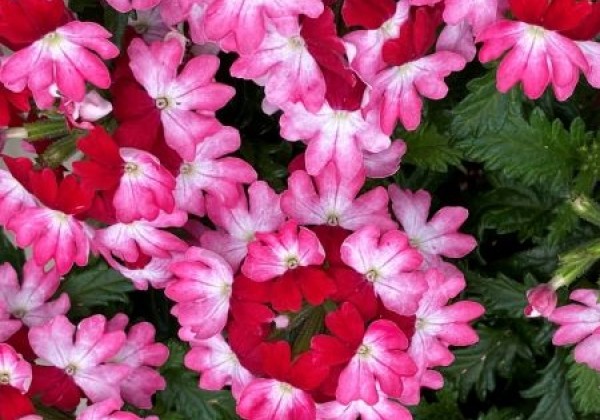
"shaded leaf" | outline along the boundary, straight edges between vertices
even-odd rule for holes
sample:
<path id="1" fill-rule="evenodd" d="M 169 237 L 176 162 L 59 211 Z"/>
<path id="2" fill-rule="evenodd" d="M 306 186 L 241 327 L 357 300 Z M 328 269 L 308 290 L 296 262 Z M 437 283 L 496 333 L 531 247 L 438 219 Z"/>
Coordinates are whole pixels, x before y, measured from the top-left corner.
<path id="1" fill-rule="evenodd" d="M 100 261 L 83 268 L 76 268 L 69 274 L 61 284 L 58 294 L 65 292 L 69 295 L 71 302 L 71 308 L 70 315 L 77 317 L 87 316 L 92 312 L 93 308 L 104 307 L 116 303 L 127 304 L 129 300 L 127 293 L 133 290 L 132 282 L 121 275 L 121 274 L 109 267 L 106 263 Z"/>
<path id="2" fill-rule="evenodd" d="M 550 418 L 553 420 L 570 420 L 575 419 L 571 403 L 569 389 L 569 385 L 566 379 L 567 366 L 563 355 L 564 351 L 560 350 L 549 363 L 540 373 L 540 379 L 530 388 L 520 393 L 525 398 L 539 398 L 539 401 L 534 411 L 529 418 L 529 420 L 547 420 Z"/>
<path id="3" fill-rule="evenodd" d="M 569 368 L 567 374 L 567 378 L 572 391 L 572 398 L 573 404 L 579 412 L 585 415 L 596 414 L 600 414 L 600 373 L 590 368 L 583 364 L 573 363 Z"/>

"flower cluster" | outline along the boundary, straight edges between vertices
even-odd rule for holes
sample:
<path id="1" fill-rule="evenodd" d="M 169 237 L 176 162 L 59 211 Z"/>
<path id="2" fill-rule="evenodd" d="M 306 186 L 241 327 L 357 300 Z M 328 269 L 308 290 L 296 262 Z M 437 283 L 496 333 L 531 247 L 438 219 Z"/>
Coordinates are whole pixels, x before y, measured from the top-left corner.
<path id="1" fill-rule="evenodd" d="M 422 388 L 442 389 L 443 377 L 435 368 L 453 363 L 452 346 L 470 346 L 479 340 L 470 323 L 485 312 L 479 303 L 456 299 L 466 286 L 462 272 L 448 260 L 463 258 L 477 246 L 473 237 L 458 231 L 469 215 L 464 207 L 442 207 L 430 217 L 432 198 L 425 190 L 413 191 L 382 180 L 397 173 L 407 146 L 397 133 L 419 128 L 425 101 L 446 98 L 446 79 L 477 58 L 483 63 L 502 58 L 497 71 L 498 89 L 504 92 L 520 82 L 527 97 L 538 99 L 550 84 L 559 101 L 571 96 L 582 72 L 592 86 L 600 87 L 600 51 L 594 38 L 600 30 L 600 4 L 571 0 L 398 0 L 106 0 L 110 13 L 128 14 L 128 29 L 112 33 L 97 23 L 83 21 L 60 0 L 13 0 L 0 3 L 0 142 L 0 149 L 23 138 L 22 149 L 34 158 L 1 155 L 5 169 L 0 169 L 0 225 L 28 256 L 21 283 L 12 265 L 0 267 L 0 418 L 18 419 L 35 414 L 31 398 L 64 411 L 76 411 L 80 419 L 138 418 L 120 410 L 126 405 L 151 410 L 154 394 L 168 386 L 157 370 L 169 356 L 166 346 L 155 341 L 155 327 L 145 321 L 130 325 L 126 314 L 94 315 L 81 320 L 71 315 L 69 295 L 57 293 L 61 281 L 75 266 L 86 267 L 92 258 L 102 258 L 139 290 L 160 289 L 173 303 L 171 311 L 179 323 L 179 338 L 190 345 L 184 365 L 201 374 L 199 386 L 206 390 L 231 389 L 240 416 L 247 419 L 411 418 L 406 406 L 419 404 Z M 250 80 L 263 89 L 262 111 L 278 119 L 281 139 L 295 144 L 286 188 L 277 191 L 260 179 L 256 168 L 241 158 L 242 134 L 218 118 L 237 92 L 223 80 Z M 554 339 L 558 345 L 578 343 L 577 360 L 595 364 L 596 296 L 590 291 L 577 291 L 572 298 L 580 303 L 549 312 L 538 303 L 529 313 L 543 313 L 562 326 Z M 545 300 L 546 292 L 534 291 L 531 300 Z"/>

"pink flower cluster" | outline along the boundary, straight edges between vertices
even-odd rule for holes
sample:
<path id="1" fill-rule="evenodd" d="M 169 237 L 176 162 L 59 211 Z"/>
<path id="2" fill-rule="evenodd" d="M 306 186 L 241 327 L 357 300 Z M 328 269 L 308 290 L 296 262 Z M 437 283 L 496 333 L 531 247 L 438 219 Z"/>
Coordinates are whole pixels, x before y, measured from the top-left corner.
<path id="1" fill-rule="evenodd" d="M 527 295 L 529 305 L 524 313 L 528 316 L 542 316 L 559 327 L 553 335 L 552 343 L 556 346 L 568 346 L 575 345 L 574 352 L 574 358 L 576 362 L 584 364 L 595 370 L 600 371 L 600 291 L 590 289 L 577 289 L 571 292 L 570 299 L 573 303 L 557 307 L 556 285 L 550 284 L 540 285 L 530 290 Z"/>
<path id="2" fill-rule="evenodd" d="M 69 296 L 55 296 L 61 280 L 75 266 L 86 267 L 92 254 L 102 258 L 140 289 L 159 288 L 173 301 L 172 313 L 180 323 L 179 338 L 191 345 L 184 365 L 201 374 L 199 386 L 210 391 L 231 387 L 239 415 L 247 419 L 411 418 L 406 406 L 419 404 L 422 388 L 441 389 L 444 377 L 435 368 L 453 363 L 452 346 L 470 346 L 479 340 L 470 323 L 484 314 L 481 304 L 455 300 L 466 286 L 463 274 L 448 260 L 464 257 L 477 246 L 473 237 L 459 232 L 469 213 L 462 207 L 442 207 L 430 217 L 431 196 L 423 190 L 414 192 L 396 186 L 365 188 L 368 178 L 385 178 L 397 173 L 407 145 L 395 135 L 396 128 L 418 129 L 425 100 L 440 100 L 449 93 L 445 80 L 478 56 L 482 63 L 498 59 L 498 89 L 504 92 L 520 82 L 527 97 L 538 98 L 550 84 L 559 100 L 570 97 L 582 72 L 593 86 L 600 86 L 597 36 L 600 17 L 599 4 L 572 0 L 416 0 L 344 1 L 338 17 L 328 0 L 107 0 L 120 13 L 136 12 L 119 51 L 106 28 L 80 20 L 59 0 L 14 0 L 0 4 L 0 43 L 12 51 L 0 60 L 0 119 L 2 148 L 17 132 L 29 137 L 25 121 L 49 127 L 62 117 L 68 136 L 25 144 L 37 159 L 2 157 L 7 169 L 0 169 L 0 223 L 18 246 L 31 252 L 20 283 L 12 266 L 0 267 L 0 385 L 21 400 L 19 419 L 34 414 L 29 397 L 37 397 L 45 404 L 72 411 L 83 397 L 91 404 L 78 414 L 81 419 L 138 418 L 121 410 L 125 403 L 145 410 L 152 407 L 152 396 L 167 385 L 156 369 L 166 361 L 167 347 L 154 341 L 155 328 L 144 321 L 131 326 L 123 313 L 109 320 L 97 314 L 74 323 L 68 319 Z M 291 163 L 285 191 L 275 192 L 238 153 L 242 140 L 238 129 L 223 125 L 216 116 L 237 93 L 221 81 L 219 51 L 236 54 L 229 75 L 264 87 L 263 111 L 279 115 L 281 138 L 304 144 L 302 153 Z M 529 314 L 547 316 L 561 326 L 554 339 L 556 345 L 577 344 L 575 358 L 599 370 L 596 354 L 599 316 L 596 292 L 579 290 L 571 296 L 578 303 L 556 309 L 551 291 L 539 289 L 531 292 Z M 340 24 L 350 29 L 342 37 L 337 31 Z"/>
<path id="3" fill-rule="evenodd" d="M 140 408 L 152 408 L 152 395 L 167 385 L 156 369 L 164 363 L 168 355 L 167 346 L 154 342 L 155 328 L 147 322 L 135 324 L 126 332 L 129 321 L 126 315 L 119 314 L 110 320 L 99 314 L 83 319 L 76 327 L 65 316 L 70 306 L 69 297 L 64 293 L 54 300 L 50 300 L 59 287 L 60 277 L 56 268 L 46 272 L 31 259 L 24 267 L 23 281 L 19 282 L 15 270 L 8 264 L 0 265 L 0 343 L 0 359 L 4 365 L 0 369 L 0 387 L 9 386 L 26 395 L 17 395 L 11 403 L 15 403 L 18 410 L 33 410 L 30 398 L 39 398 L 45 405 L 57 407 L 64 410 L 72 410 L 78 406 L 82 398 L 87 398 L 93 404 L 85 411 L 90 413 L 110 404 L 113 411 L 118 409 L 126 402 Z M 95 418 L 81 414 L 81 418 Z"/>

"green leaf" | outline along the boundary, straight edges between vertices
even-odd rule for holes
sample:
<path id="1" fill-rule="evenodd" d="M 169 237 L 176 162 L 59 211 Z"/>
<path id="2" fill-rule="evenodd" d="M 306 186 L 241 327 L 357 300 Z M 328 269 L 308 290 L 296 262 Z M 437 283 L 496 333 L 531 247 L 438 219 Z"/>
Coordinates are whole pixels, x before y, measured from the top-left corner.
<path id="1" fill-rule="evenodd" d="M 450 367 L 444 369 L 444 373 L 451 377 L 455 382 L 461 399 L 465 400 L 472 389 L 475 389 L 476 393 L 480 400 L 484 400 L 489 393 L 496 388 L 496 375 L 506 378 L 510 377 L 515 368 L 515 362 L 516 358 L 531 359 L 532 355 L 531 351 L 521 338 L 509 330 L 496 329 L 486 326 L 481 326 L 478 331 L 480 341 L 476 345 L 466 348 L 455 350 L 456 360 Z"/>
<path id="2" fill-rule="evenodd" d="M 177 419 L 195 420 L 199 419 L 206 420 L 231 420 L 240 418 L 235 414 L 235 403 L 230 391 L 209 391 L 198 389 L 198 375 L 183 366 L 184 355 L 190 348 L 180 342 L 173 340 L 168 343 L 170 351 L 169 361 L 161 369 L 161 373 L 168 383 L 165 390 L 157 394 L 157 412 L 163 419 L 163 412 L 174 412 L 180 415 Z"/>
<path id="3" fill-rule="evenodd" d="M 572 363 L 567 372 L 567 376 L 572 392 L 572 401 L 578 412 L 585 415 L 600 414 L 600 373 L 590 368 L 583 364 L 576 363 Z"/>
<path id="4" fill-rule="evenodd" d="M 506 316 L 517 318 L 523 318 L 523 310 L 527 304 L 526 295 L 527 290 L 538 282 L 528 273 L 525 277 L 525 283 L 518 282 L 502 274 L 495 278 L 486 278 L 470 272 L 467 276 L 470 292 L 480 296 L 488 312 L 500 312 Z"/>
<path id="5" fill-rule="evenodd" d="M 461 139 L 458 145 L 466 154 L 469 158 L 483 163 L 488 170 L 499 171 L 508 178 L 522 183 L 526 186 L 543 186 L 546 190 L 557 191 L 568 191 L 575 170 L 580 164 L 579 148 L 582 137 L 580 133 L 581 122 L 576 121 L 573 125 L 572 132 L 567 131 L 559 120 L 549 121 L 540 109 L 535 108 L 528 122 L 521 116 L 510 116 L 500 131 L 484 133 L 478 136 Z"/>
<path id="6" fill-rule="evenodd" d="M 492 229 L 501 234 L 517 233 L 519 240 L 523 241 L 537 237 L 544 237 L 549 224 L 554 220 L 554 213 L 556 206 L 556 199 L 549 194 L 502 180 L 503 181 L 494 181 L 497 187 L 483 195 L 475 204 L 476 208 L 476 214 L 480 215 L 479 220 L 479 229 L 482 235 L 486 229 Z"/>
<path id="7" fill-rule="evenodd" d="M 449 386 L 445 386 L 444 388 L 435 394 L 436 401 L 430 402 L 423 400 L 413 410 L 413 418 L 416 420 L 464 420 L 464 417 L 461 412 L 457 402 L 458 393 Z"/>
<path id="8" fill-rule="evenodd" d="M 500 93 L 496 87 L 496 71 L 491 71 L 480 78 L 474 79 L 467 84 L 468 89 L 471 93 L 464 98 L 452 111 L 451 131 L 454 136 L 462 138 L 478 137 L 486 134 L 499 133 L 510 117 L 521 114 L 521 95 L 518 89 L 514 89 L 506 94 Z"/>
<path id="9" fill-rule="evenodd" d="M 540 398 L 538 403 L 534 411 L 529 418 L 529 420 L 571 420 L 575 419 L 571 402 L 569 390 L 569 385 L 566 379 L 567 366 L 563 355 L 564 351 L 557 351 L 557 353 L 546 367 L 540 372 L 541 376 L 539 380 L 530 388 L 520 393 L 525 398 Z"/>
<path id="10" fill-rule="evenodd" d="M 11 264 L 15 270 L 20 270 L 23 265 L 25 261 L 25 257 L 23 251 L 13 245 L 6 235 L 2 229 L 0 229 L 0 264 L 7 263 L 7 262 Z"/>
<path id="11" fill-rule="evenodd" d="M 440 172 L 447 172 L 449 166 L 459 166 L 461 163 L 462 153 L 451 145 L 449 137 L 444 135 L 439 132 L 436 126 L 430 123 L 423 123 L 417 131 L 398 133 L 398 136 L 406 141 L 407 147 L 407 152 L 402 161 L 416 166 L 419 168 Z"/>
<path id="12" fill-rule="evenodd" d="M 71 308 L 70 315 L 77 317 L 81 317 L 86 316 L 92 313 L 93 308 L 105 307 L 115 303 L 127 304 L 129 300 L 127 293 L 133 290 L 132 283 L 116 271 L 108 267 L 104 261 L 99 261 L 84 268 L 76 268 L 68 275 L 62 283 L 58 293 L 66 292 L 69 296 L 71 300 Z"/>
<path id="13" fill-rule="evenodd" d="M 523 414 L 512 408 L 507 408 L 499 409 L 494 406 L 491 410 L 486 413 L 479 416 L 477 420 L 521 420 L 525 418 Z"/>

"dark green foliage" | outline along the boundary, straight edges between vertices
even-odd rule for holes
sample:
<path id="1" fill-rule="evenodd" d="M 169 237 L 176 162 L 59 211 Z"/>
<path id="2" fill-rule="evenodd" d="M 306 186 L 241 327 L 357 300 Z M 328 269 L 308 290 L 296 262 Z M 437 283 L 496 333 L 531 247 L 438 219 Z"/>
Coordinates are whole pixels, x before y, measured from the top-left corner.
<path id="1" fill-rule="evenodd" d="M 119 307 L 126 307 L 129 300 L 127 293 L 133 290 L 131 281 L 125 278 L 118 272 L 108 267 L 106 263 L 97 261 L 84 268 L 76 268 L 64 279 L 58 293 L 66 292 L 69 296 L 71 301 L 71 309 L 69 314 L 75 317 L 81 317 L 90 315 L 96 309 L 109 306 L 115 304 L 119 304 Z"/>
<path id="2" fill-rule="evenodd" d="M 23 265 L 25 260 L 24 253 L 19 249 L 14 246 L 10 241 L 2 229 L 0 229 L 0 264 L 6 263 L 10 263 L 15 269 L 19 270 Z"/>
<path id="3" fill-rule="evenodd" d="M 567 374 L 567 378 L 571 386 L 572 394 L 572 400 L 573 404 L 580 413 L 587 415 L 600 415 L 600 400 L 599 396 L 600 388 L 600 373 L 587 367 L 586 365 L 576 363 L 572 363 L 569 368 Z"/>
<path id="4" fill-rule="evenodd" d="M 157 394 L 157 404 L 154 411 L 159 415 L 161 419 L 184 420 L 229 420 L 238 419 L 235 410 L 233 397 L 229 391 L 219 391 L 215 392 L 200 390 L 198 386 L 198 375 L 184 367 L 183 362 L 184 357 L 189 348 L 180 342 L 173 340 L 168 343 L 170 351 L 169 361 L 160 369 L 167 382 L 167 389 Z"/>

